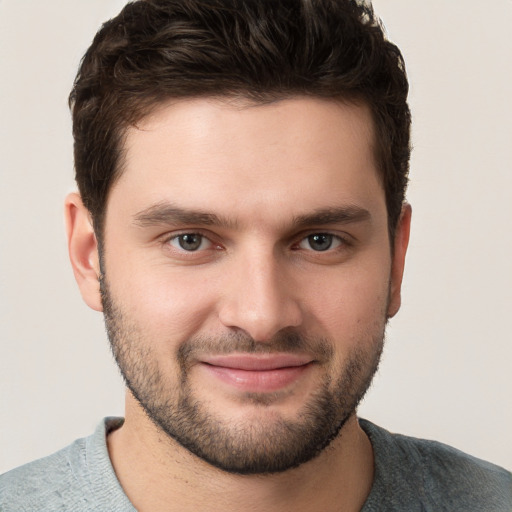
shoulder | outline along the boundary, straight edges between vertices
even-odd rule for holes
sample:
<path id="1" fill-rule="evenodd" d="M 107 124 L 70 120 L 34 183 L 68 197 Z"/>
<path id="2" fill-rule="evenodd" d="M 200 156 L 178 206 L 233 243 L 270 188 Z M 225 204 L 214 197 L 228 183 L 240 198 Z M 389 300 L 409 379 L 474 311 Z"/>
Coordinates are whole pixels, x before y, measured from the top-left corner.
<path id="1" fill-rule="evenodd" d="M 71 445 L 56 453 L 12 470 L 0 477 L 0 507 L 2 511 L 19 510 L 46 510 L 63 510 L 58 503 L 75 504 L 77 498 L 76 487 L 85 485 L 79 474 L 74 473 L 75 466 L 81 467 L 85 460 L 85 438 L 76 441 Z"/>
<path id="2" fill-rule="evenodd" d="M 478 510 L 512 512 L 512 474 L 507 470 L 439 442 L 415 438 L 391 433 L 365 420 L 360 420 L 361 425 L 372 442 L 375 456 L 375 484 L 379 495 L 391 500 L 402 494 L 405 499 L 421 503 L 421 510 L 457 510 L 474 511 Z"/>
<path id="3" fill-rule="evenodd" d="M 116 495 L 122 503 L 127 499 L 122 492 L 111 466 L 106 445 L 106 432 L 119 425 L 119 420 L 108 419 L 101 423 L 92 436 L 77 440 L 65 448 L 53 454 L 14 469 L 0 476 L 0 508 L 2 512 L 38 511 L 45 510 L 58 511 L 71 510 L 75 511 L 116 510 L 134 510 L 130 508 L 118 508 L 111 506 Z"/>

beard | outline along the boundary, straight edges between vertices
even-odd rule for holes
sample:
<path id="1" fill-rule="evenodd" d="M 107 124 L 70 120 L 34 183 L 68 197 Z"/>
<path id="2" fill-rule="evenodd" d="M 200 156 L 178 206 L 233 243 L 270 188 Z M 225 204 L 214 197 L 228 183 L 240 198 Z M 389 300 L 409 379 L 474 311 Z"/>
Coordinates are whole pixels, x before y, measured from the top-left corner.
<path id="1" fill-rule="evenodd" d="M 339 435 L 345 423 L 354 413 L 369 387 L 378 367 L 383 347 L 386 321 L 385 313 L 362 336 L 335 370 L 334 343 L 326 339 L 308 337 L 294 331 L 279 332 L 271 341 L 260 343 L 240 332 L 230 333 L 221 337 L 195 337 L 184 342 L 177 348 L 175 359 L 177 374 L 170 376 L 168 371 L 164 371 L 152 343 L 141 325 L 137 325 L 112 297 L 106 280 L 103 276 L 100 281 L 105 324 L 112 351 L 127 387 L 158 430 L 204 461 L 221 470 L 237 474 L 268 474 L 282 472 L 298 466 L 316 457 Z M 287 353 L 308 353 L 323 366 L 334 371 L 324 371 L 315 391 L 311 392 L 293 419 L 286 418 L 270 409 L 287 392 L 265 393 L 244 393 L 238 399 L 243 406 L 253 405 L 258 414 L 244 420 L 224 419 L 196 395 L 190 375 L 199 354 L 229 354 L 234 352 L 254 354 Z"/>

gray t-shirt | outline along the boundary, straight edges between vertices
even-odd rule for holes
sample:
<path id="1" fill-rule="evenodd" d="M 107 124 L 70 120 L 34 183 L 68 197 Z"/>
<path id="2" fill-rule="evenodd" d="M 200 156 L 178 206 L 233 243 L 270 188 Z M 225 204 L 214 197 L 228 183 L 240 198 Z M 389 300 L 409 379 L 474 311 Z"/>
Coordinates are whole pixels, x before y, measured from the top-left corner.
<path id="1" fill-rule="evenodd" d="M 512 474 L 497 466 L 470 456 L 440 443 L 393 434 L 365 420 L 360 420 L 360 424 L 371 440 L 375 458 L 375 476 L 373 486 L 361 512 L 416 512 L 457 512 L 512 512 Z M 106 418 L 98 427 L 92 436 L 78 440 L 57 453 L 15 469 L 0 476 L 0 512 L 47 512 L 62 511 L 85 512 L 135 512 L 134 508 L 123 491 L 116 477 L 108 455 L 106 443 L 106 435 L 120 426 L 123 420 L 118 418 Z"/>

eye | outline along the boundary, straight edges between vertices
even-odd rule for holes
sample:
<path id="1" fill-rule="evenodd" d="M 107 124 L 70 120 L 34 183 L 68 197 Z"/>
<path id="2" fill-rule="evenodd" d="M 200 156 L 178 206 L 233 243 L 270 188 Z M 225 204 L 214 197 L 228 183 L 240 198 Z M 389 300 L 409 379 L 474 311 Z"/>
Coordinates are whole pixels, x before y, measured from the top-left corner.
<path id="1" fill-rule="evenodd" d="M 317 233 L 309 235 L 300 241 L 299 246 L 301 249 L 312 250 L 318 252 L 326 251 L 330 249 L 333 249 L 338 247 L 342 244 L 342 240 L 337 236 L 331 234 L 325 233 Z"/>
<path id="2" fill-rule="evenodd" d="M 175 248 L 189 252 L 194 252 L 199 250 L 203 250 L 209 248 L 212 244 L 207 238 L 200 234 L 196 233 L 182 233 L 184 234 L 177 235 L 173 237 L 169 240 L 169 244 Z"/>

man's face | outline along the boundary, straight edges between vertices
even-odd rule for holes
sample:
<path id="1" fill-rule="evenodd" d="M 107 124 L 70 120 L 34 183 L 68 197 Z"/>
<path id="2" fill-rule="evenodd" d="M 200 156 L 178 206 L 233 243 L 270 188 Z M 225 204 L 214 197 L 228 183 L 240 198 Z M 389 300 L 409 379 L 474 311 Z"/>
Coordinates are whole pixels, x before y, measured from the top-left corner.
<path id="1" fill-rule="evenodd" d="M 102 291 L 107 328 L 116 358 L 131 391 L 156 425 L 193 453 L 225 471 L 252 473 L 283 471 L 313 458 L 335 437 L 367 389 L 379 361 L 387 316 L 397 312 L 401 269 L 393 270 L 384 193 L 373 158 L 371 117 L 367 108 L 302 97 L 265 105 L 243 105 L 207 99 L 180 101 L 162 106 L 127 133 L 123 173 L 110 192 L 105 221 Z"/>

